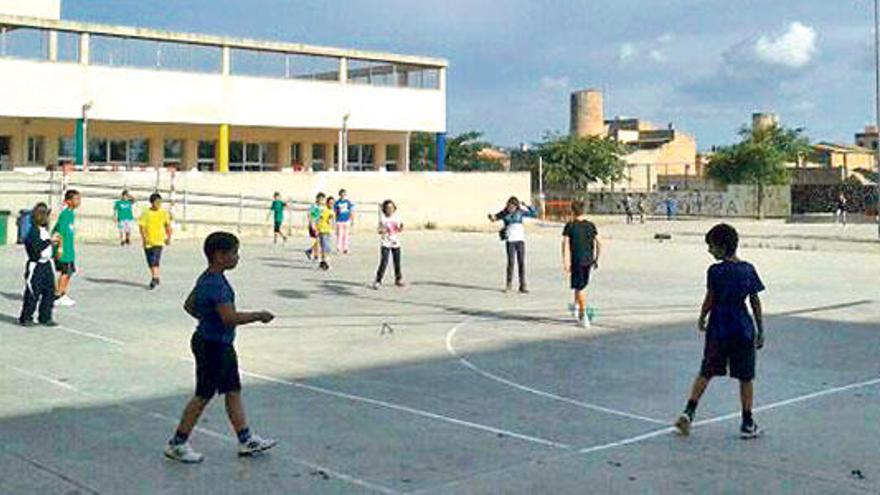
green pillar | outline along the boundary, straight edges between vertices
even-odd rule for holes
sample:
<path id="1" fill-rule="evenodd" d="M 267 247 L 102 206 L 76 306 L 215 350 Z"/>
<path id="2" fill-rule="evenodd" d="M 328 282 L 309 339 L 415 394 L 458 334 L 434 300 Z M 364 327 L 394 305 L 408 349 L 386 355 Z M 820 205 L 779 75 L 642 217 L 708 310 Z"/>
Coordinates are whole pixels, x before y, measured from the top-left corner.
<path id="1" fill-rule="evenodd" d="M 85 124 L 84 119 L 77 119 L 75 130 L 75 164 L 80 166 L 84 165 L 84 150 L 86 149 L 86 145 L 84 142 L 84 128 Z"/>

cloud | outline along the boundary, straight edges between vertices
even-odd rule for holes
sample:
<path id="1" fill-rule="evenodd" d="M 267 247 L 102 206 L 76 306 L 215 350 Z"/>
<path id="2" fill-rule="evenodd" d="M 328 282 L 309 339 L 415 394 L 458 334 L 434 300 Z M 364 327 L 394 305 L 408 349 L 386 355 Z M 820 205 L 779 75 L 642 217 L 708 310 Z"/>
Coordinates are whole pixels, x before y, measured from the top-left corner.
<path id="1" fill-rule="evenodd" d="M 816 45 L 818 36 L 814 29 L 799 22 L 789 24 L 788 31 L 775 37 L 763 36 L 757 40 L 754 49 L 757 59 L 768 64 L 775 64 L 795 68 L 803 67 L 810 63 L 817 49 Z"/>
<path id="2" fill-rule="evenodd" d="M 675 37 L 673 33 L 664 33 L 664 34 L 657 38 L 657 42 L 661 44 L 666 44 L 670 43 L 674 41 Z"/>
<path id="3" fill-rule="evenodd" d="M 661 63 L 665 63 L 668 59 L 666 55 L 662 51 L 658 49 L 652 49 L 649 53 L 649 57 L 656 62 Z"/>
<path id="4" fill-rule="evenodd" d="M 540 85 L 541 89 L 548 90 L 564 90 L 570 88 L 570 81 L 568 77 L 561 77 L 543 76 L 540 81 Z"/>
<path id="5" fill-rule="evenodd" d="M 638 51 L 633 43 L 625 43 L 620 46 L 618 60 L 621 63 L 627 63 L 638 55 Z"/>

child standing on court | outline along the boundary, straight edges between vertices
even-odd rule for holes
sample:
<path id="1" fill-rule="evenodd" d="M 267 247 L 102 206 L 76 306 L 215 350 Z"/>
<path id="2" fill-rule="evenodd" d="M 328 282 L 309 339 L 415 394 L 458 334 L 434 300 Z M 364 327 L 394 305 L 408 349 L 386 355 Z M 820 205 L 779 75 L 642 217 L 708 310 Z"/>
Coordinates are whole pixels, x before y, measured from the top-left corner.
<path id="1" fill-rule="evenodd" d="M 761 349 L 764 344 L 762 305 L 758 294 L 764 290 L 764 286 L 754 266 L 737 258 L 738 234 L 734 228 L 726 224 L 718 224 L 708 232 L 705 239 L 710 253 L 719 261 L 708 269 L 707 280 L 707 289 L 698 323 L 699 330 L 705 333 L 704 355 L 699 375 L 694 381 L 687 406 L 674 425 L 682 435 L 688 435 L 693 422 L 698 403 L 712 377 L 729 375 L 740 381 L 740 394 L 742 409 L 741 437 L 745 439 L 754 438 L 759 435 L 759 429 L 752 417 L 753 381 L 755 374 L 756 349 Z M 749 300 L 753 317 L 749 313 L 745 302 Z"/>
<path id="2" fill-rule="evenodd" d="M 342 188 L 339 192 L 339 199 L 336 201 L 334 209 L 336 217 L 337 237 L 337 251 L 342 254 L 349 254 L 351 233 L 354 226 L 354 209 L 355 205 L 348 199 L 346 190 Z"/>
<path id="3" fill-rule="evenodd" d="M 395 285 L 399 287 L 404 286 L 401 264 L 401 251 L 400 234 L 403 230 L 404 226 L 397 213 L 397 208 L 394 202 L 390 199 L 382 202 L 381 213 L 378 228 L 378 232 L 380 236 L 380 264 L 377 271 L 376 278 L 372 286 L 373 289 L 378 290 L 381 286 L 390 256 L 393 260 L 395 275 Z"/>
<path id="4" fill-rule="evenodd" d="M 198 279 L 184 306 L 187 313 L 198 320 L 197 328 L 191 339 L 191 347 L 196 363 L 196 392 L 185 408 L 176 431 L 163 452 L 167 458 L 187 463 L 195 463 L 203 461 L 203 455 L 195 451 L 187 441 L 205 408 L 216 393 L 224 394 L 227 415 L 239 442 L 238 455 L 249 456 L 272 448 L 278 442 L 261 438 L 249 430 L 241 395 L 241 386 L 236 353 L 234 346 L 236 327 L 256 322 L 269 323 L 275 317 L 267 311 L 253 312 L 238 312 L 235 305 L 235 294 L 224 273 L 235 268 L 239 260 L 239 241 L 232 233 L 214 232 L 206 238 L 203 249 L 208 262 L 208 268 Z"/>
<path id="5" fill-rule="evenodd" d="M 134 224 L 134 215 L 133 210 L 134 200 L 127 190 L 122 190 L 121 199 L 114 202 L 114 217 L 119 235 L 121 246 L 130 245 L 131 232 Z"/>
<path id="6" fill-rule="evenodd" d="M 585 328 L 590 328 L 590 318 L 586 311 L 587 287 L 589 283 L 591 270 L 598 268 L 598 262 L 600 251 L 600 245 L 596 226 L 588 220 L 585 214 L 585 206 L 583 201 L 574 201 L 571 206 L 574 220 L 566 224 L 563 231 L 562 252 L 563 270 L 570 275 L 570 286 L 574 293 L 574 303 L 569 305 L 570 312 L 577 317 L 579 324 Z"/>
<path id="7" fill-rule="evenodd" d="M 42 326 L 57 326 L 52 317 L 55 288 L 55 280 L 52 259 L 53 244 L 57 242 L 57 237 L 53 239 L 48 229 L 49 221 L 49 213 L 48 206 L 41 202 L 36 204 L 32 211 L 33 223 L 24 243 L 28 259 L 25 274 L 26 283 L 19 323 L 23 326 L 29 327 L 34 325 L 33 316 L 39 305 L 38 321 Z"/>
<path id="8" fill-rule="evenodd" d="M 318 232 L 320 244 L 320 263 L 319 267 L 323 270 L 330 270 L 329 259 L 333 249 L 332 242 L 333 225 L 335 218 L 334 207 L 335 201 L 333 197 L 328 197 L 324 206 L 320 212 L 316 227 Z"/>
<path id="9" fill-rule="evenodd" d="M 311 247 L 305 250 L 307 258 L 312 261 L 318 261 L 319 257 L 319 237 L 317 229 L 317 223 L 320 218 L 326 197 L 324 193 L 318 193 L 316 196 L 315 203 L 312 204 L 307 212 L 307 219 L 309 234 L 311 241 Z"/>
<path id="10" fill-rule="evenodd" d="M 163 248 L 171 243 L 172 230 L 171 217 L 167 210 L 162 209 L 162 196 L 158 193 L 153 193 L 150 197 L 150 208 L 143 212 L 139 220 L 139 226 L 147 263 L 151 274 L 150 289 L 155 289 L 160 283 L 160 265 Z"/>
<path id="11" fill-rule="evenodd" d="M 516 263 L 518 270 L 520 293 L 529 293 L 526 282 L 525 253 L 525 228 L 523 223 L 525 218 L 537 218 L 537 213 L 535 209 L 522 203 L 515 197 L 510 197 L 504 209 L 497 213 L 488 215 L 489 221 L 494 222 L 500 220 L 504 222 L 504 228 L 501 232 L 502 238 L 506 244 L 507 264 L 505 292 L 510 292 L 513 287 L 514 263 Z"/>
<path id="12" fill-rule="evenodd" d="M 279 235 L 282 239 L 285 244 L 288 238 L 282 233 L 282 229 L 284 217 L 284 213 L 287 206 L 286 202 L 280 200 L 281 196 L 279 192 L 275 192 L 273 196 L 273 200 L 270 207 L 270 212 L 273 216 L 273 222 L 274 232 L 273 243 L 276 245 Z"/>
<path id="13" fill-rule="evenodd" d="M 60 274 L 56 290 L 55 306 L 75 306 L 75 301 L 67 295 L 71 278 L 76 271 L 75 234 L 75 210 L 81 205 L 81 195 L 77 190 L 71 189 L 65 192 L 65 207 L 60 213 L 52 232 L 60 238 L 60 242 L 56 245 L 55 260 L 56 269 Z"/>

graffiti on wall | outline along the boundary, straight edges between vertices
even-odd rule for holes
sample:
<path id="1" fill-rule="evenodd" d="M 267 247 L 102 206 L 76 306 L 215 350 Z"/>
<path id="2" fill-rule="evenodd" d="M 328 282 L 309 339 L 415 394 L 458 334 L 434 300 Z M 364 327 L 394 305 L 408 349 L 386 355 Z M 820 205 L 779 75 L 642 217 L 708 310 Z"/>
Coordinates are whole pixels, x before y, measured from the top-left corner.
<path id="1" fill-rule="evenodd" d="M 732 185 L 725 191 L 673 191 L 645 194 L 631 193 L 633 209 L 637 212 L 640 200 L 644 202 L 646 212 L 658 215 L 673 215 L 719 217 L 744 217 L 757 215 L 758 196 L 756 188 L 752 186 Z M 769 186 L 764 189 L 764 214 L 768 217 L 788 217 L 791 213 L 791 192 L 789 186 Z M 618 192 L 598 192 L 588 194 L 588 203 L 591 212 L 608 214 L 623 213 L 626 194 Z"/>

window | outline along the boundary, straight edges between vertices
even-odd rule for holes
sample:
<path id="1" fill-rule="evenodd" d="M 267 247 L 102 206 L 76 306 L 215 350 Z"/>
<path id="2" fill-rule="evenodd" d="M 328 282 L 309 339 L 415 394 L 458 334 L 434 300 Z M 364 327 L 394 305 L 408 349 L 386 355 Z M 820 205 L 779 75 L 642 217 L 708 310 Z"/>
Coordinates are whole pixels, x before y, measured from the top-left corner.
<path id="1" fill-rule="evenodd" d="M 74 138 L 70 137 L 62 137 L 58 139 L 58 164 L 69 163 L 76 163 L 76 143 Z"/>
<path id="2" fill-rule="evenodd" d="M 91 163 L 106 163 L 108 160 L 108 143 L 106 139 L 89 139 L 88 148 L 88 161 Z"/>
<path id="3" fill-rule="evenodd" d="M 45 164 L 45 138 L 41 136 L 31 136 L 27 138 L 27 164 Z"/>
<path id="4" fill-rule="evenodd" d="M 374 169 L 374 163 L 375 145 L 348 145 L 347 170 L 357 171 L 372 170 Z"/>
<path id="5" fill-rule="evenodd" d="M 386 161 L 384 165 L 386 170 L 391 171 L 395 171 L 399 170 L 400 152 L 400 145 L 394 144 L 386 145 Z"/>
<path id="6" fill-rule="evenodd" d="M 268 161 L 270 148 L 269 144 L 265 143 L 258 143 L 235 141 L 230 143 L 230 171 L 263 171 Z M 274 149 L 277 156 L 277 145 Z"/>
<path id="7" fill-rule="evenodd" d="M 312 169 L 315 171 L 321 171 L 325 169 L 326 145 L 318 143 L 314 143 L 312 150 Z"/>
<path id="8" fill-rule="evenodd" d="M 119 140 L 109 140 L 101 138 L 89 139 L 88 151 L 90 164 L 112 164 L 116 166 L 120 165 L 128 169 L 132 165 L 146 165 L 149 161 L 149 140 L 145 139 Z"/>
<path id="9" fill-rule="evenodd" d="M 183 164 L 184 144 L 183 140 L 175 139 L 166 139 L 164 142 L 163 163 L 165 166 L 172 165 L 179 167 Z"/>
<path id="10" fill-rule="evenodd" d="M 147 164 L 149 161 L 149 140 L 143 139 L 135 139 L 130 141 L 130 163 L 137 164 Z"/>
<path id="11" fill-rule="evenodd" d="M 201 171 L 213 171 L 215 167 L 216 151 L 216 141 L 199 141 L 198 146 L 197 168 Z"/>
<path id="12" fill-rule="evenodd" d="M 292 143 L 290 153 L 292 165 L 302 165 L 301 143 Z"/>
<path id="13" fill-rule="evenodd" d="M 126 164 L 128 163 L 128 141 L 124 140 L 115 140 L 110 142 L 110 147 L 109 160 L 107 161 Z"/>

